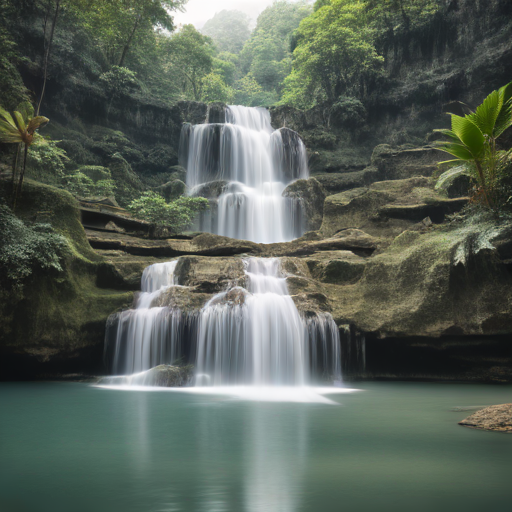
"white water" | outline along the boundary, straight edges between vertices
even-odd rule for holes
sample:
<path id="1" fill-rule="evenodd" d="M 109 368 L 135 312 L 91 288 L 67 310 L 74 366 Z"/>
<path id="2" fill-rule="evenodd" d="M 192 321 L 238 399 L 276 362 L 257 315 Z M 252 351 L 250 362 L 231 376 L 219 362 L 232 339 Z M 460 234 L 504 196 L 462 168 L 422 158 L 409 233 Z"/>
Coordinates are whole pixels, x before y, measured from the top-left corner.
<path id="1" fill-rule="evenodd" d="M 136 308 L 112 316 L 107 327 L 106 359 L 111 359 L 113 374 L 129 376 L 118 379 L 120 384 L 150 385 L 146 371 L 160 364 L 171 364 L 183 358 L 196 367 L 195 381 L 197 387 L 214 386 L 218 389 L 222 386 L 303 386 L 315 381 L 341 383 L 341 354 L 338 328 L 329 314 L 319 314 L 306 319 L 301 317 L 289 292 L 278 259 L 249 258 L 244 260 L 246 287 L 233 287 L 214 296 L 197 315 L 188 315 L 176 308 L 161 307 L 162 296 L 170 287 L 178 285 L 174 277 L 176 261 L 149 266 L 144 272 Z M 217 234 L 264 243 L 288 241 L 302 234 L 300 201 L 282 196 L 285 186 L 294 180 L 308 176 L 305 147 L 296 133 L 286 129 L 275 131 L 271 128 L 269 112 L 265 109 L 231 106 L 226 110 L 226 124 L 207 124 L 184 127 L 180 144 L 181 157 L 187 168 L 187 185 L 193 189 L 216 180 L 225 180 L 209 229 Z"/>
<path id="2" fill-rule="evenodd" d="M 187 168 L 187 184 L 193 195 L 200 186 L 212 181 L 221 180 L 228 182 L 218 199 L 217 210 L 212 219 L 206 219 L 199 228 L 204 231 L 210 231 L 217 234 L 262 243 L 269 243 L 289 241 L 303 234 L 303 225 L 300 201 L 282 196 L 285 187 L 294 180 L 309 177 L 305 146 L 296 135 L 285 144 L 281 131 L 274 131 L 270 123 L 270 114 L 266 109 L 237 106 L 229 106 L 226 112 L 226 124 L 204 124 L 186 128 L 186 136 L 182 135 L 181 151 L 185 153 L 182 159 Z"/>
<path id="3" fill-rule="evenodd" d="M 114 374 L 133 374 L 142 372 L 160 364 L 170 364 L 181 357 L 181 340 L 183 317 L 182 311 L 165 307 L 151 306 L 168 288 L 175 285 L 174 272 L 178 260 L 151 265 L 145 269 L 142 277 L 141 284 L 142 291 L 136 300 L 136 308 L 125 311 L 113 317 L 117 328 L 112 336 L 112 346 L 106 348 L 112 350 L 112 370 Z"/>
<path id="4" fill-rule="evenodd" d="M 329 314 L 320 314 L 308 319 L 302 318 L 289 294 L 285 277 L 281 274 L 279 258 L 248 258 L 244 260 L 246 287 L 234 287 L 213 297 L 197 315 L 189 315 L 176 308 L 158 306 L 160 296 L 172 286 L 178 286 L 174 274 L 177 261 L 153 265 L 145 270 L 142 279 L 142 292 L 139 296 L 136 308 L 112 316 L 107 329 L 106 354 L 110 356 L 113 374 L 128 377 L 110 379 L 108 383 L 123 385 L 153 385 L 145 372 L 161 364 L 172 364 L 183 358 L 196 367 L 195 382 L 197 386 L 302 386 L 319 381 L 341 384 L 341 365 L 340 342 L 338 328 Z"/>
<path id="5" fill-rule="evenodd" d="M 251 384 L 258 385 L 304 385 L 306 381 L 307 366 L 306 345 L 306 333 L 303 322 L 293 301 L 288 292 L 285 279 L 279 275 L 279 259 L 269 259 L 251 258 L 244 261 L 247 280 L 247 290 L 240 293 L 241 305 L 226 299 L 226 293 L 216 295 L 204 306 L 200 319 L 198 338 L 197 377 L 196 384 L 201 385 Z"/>

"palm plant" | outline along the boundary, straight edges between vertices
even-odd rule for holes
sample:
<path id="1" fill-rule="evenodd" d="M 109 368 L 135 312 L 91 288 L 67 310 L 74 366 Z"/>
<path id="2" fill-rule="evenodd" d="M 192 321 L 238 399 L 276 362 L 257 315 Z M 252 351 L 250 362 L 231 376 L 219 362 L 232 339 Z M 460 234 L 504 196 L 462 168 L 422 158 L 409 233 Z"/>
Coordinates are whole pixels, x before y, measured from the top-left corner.
<path id="1" fill-rule="evenodd" d="M 29 103 L 24 103 L 17 108 L 19 109 L 11 113 L 0 107 L 0 143 L 17 144 L 12 167 L 13 174 L 12 178 L 13 182 L 13 209 L 15 208 L 17 199 L 21 193 L 27 160 L 28 150 L 32 144 L 37 130 L 45 125 L 49 122 L 48 118 L 41 116 L 33 116 L 34 112 L 32 107 Z M 19 158 L 23 147 L 23 160 L 17 186 L 16 180 Z"/>
<path id="2" fill-rule="evenodd" d="M 503 151 L 498 148 L 497 140 L 512 124 L 512 82 L 497 90 L 492 92 L 474 112 L 461 116 L 451 113 L 451 129 L 434 130 L 446 136 L 448 140 L 434 143 L 436 148 L 452 155 L 456 158 L 439 164 L 455 164 L 460 167 L 448 171 L 452 176 L 457 173 L 472 175 L 478 185 L 478 192 L 483 198 L 484 204 L 493 209 L 497 207 L 496 196 L 501 171 L 509 162 L 511 151 Z M 447 174 L 445 173 L 440 180 Z"/>

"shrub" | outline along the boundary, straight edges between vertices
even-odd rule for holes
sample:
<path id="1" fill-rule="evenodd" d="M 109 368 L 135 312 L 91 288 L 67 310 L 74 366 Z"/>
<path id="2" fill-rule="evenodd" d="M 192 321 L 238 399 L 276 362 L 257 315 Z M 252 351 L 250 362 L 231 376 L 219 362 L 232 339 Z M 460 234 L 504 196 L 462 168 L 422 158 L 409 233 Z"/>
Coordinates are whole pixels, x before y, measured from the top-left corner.
<path id="1" fill-rule="evenodd" d="M 63 251 L 67 246 L 66 238 L 55 233 L 49 224 L 41 224 L 25 225 L 21 220 L 14 216 L 10 209 L 4 204 L 0 204 L 0 238 L 2 242 L 0 246 L 0 282 L 4 288 L 20 292 L 27 279 L 38 270 L 46 272 L 54 271 L 59 272 L 64 271 L 61 264 Z"/>
<path id="2" fill-rule="evenodd" d="M 196 214 L 208 208 L 208 199 L 197 197 L 181 197 L 167 204 L 163 197 L 154 192 L 146 192 L 140 198 L 133 201 L 129 204 L 128 209 L 132 213 L 139 218 L 158 225 L 168 227 L 173 233 L 178 234 L 190 227 Z"/>

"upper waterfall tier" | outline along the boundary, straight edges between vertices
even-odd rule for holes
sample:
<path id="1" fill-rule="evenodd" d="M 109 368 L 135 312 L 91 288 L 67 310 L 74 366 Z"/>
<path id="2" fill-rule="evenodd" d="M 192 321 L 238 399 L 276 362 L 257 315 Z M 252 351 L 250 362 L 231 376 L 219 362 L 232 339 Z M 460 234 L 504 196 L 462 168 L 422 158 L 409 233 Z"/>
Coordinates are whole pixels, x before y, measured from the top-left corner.
<path id="1" fill-rule="evenodd" d="M 200 229 L 233 238 L 246 239 L 262 243 L 289 241 L 303 234 L 303 226 L 300 201 L 281 196 L 286 185 L 299 178 L 307 178 L 309 174 L 305 147 L 299 136 L 289 129 L 274 130 L 271 125 L 269 112 L 265 109 L 236 106 L 229 106 L 226 111 L 226 124 L 184 125 L 180 145 L 180 163 L 187 168 L 187 184 L 193 196 L 200 185 L 219 180 L 226 182 L 218 200 L 218 206 L 202 218 Z"/>

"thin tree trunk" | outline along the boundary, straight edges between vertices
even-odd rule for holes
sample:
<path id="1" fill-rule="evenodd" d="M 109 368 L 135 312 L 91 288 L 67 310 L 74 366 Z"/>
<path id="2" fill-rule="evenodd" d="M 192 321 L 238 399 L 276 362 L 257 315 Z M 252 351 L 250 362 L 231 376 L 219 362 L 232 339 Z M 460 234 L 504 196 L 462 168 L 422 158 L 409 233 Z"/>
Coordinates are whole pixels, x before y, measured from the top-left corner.
<path id="1" fill-rule="evenodd" d="M 16 145 L 16 147 L 15 152 L 13 157 L 12 170 L 12 196 L 13 206 L 15 202 L 16 192 L 16 178 L 19 156 L 21 148 L 21 143 L 20 143 Z"/>
<path id="2" fill-rule="evenodd" d="M 14 198 L 13 205 L 13 211 L 15 210 L 17 199 L 21 196 L 22 186 L 23 186 L 24 174 L 26 167 L 27 157 L 28 153 L 28 149 L 29 147 L 27 143 L 26 145 L 25 143 L 23 164 L 19 179 L 16 193 Z"/>
<path id="3" fill-rule="evenodd" d="M 57 23 L 60 7 L 61 0 L 56 0 L 55 14 L 53 18 L 52 23 L 49 40 L 44 54 L 43 71 L 43 87 L 41 93 L 39 102 L 37 107 L 36 116 L 38 116 L 40 112 L 41 105 L 45 94 L 48 72 L 48 66 L 51 48 L 54 36 L 55 28 Z"/>
<path id="4" fill-rule="evenodd" d="M 478 160 L 475 160 L 475 162 L 480 180 L 482 188 L 482 189 L 486 203 L 490 208 L 494 208 L 494 204 L 493 202 L 490 198 L 488 192 L 485 180 L 485 178 L 481 164 Z"/>
<path id="5" fill-rule="evenodd" d="M 138 27 L 140 21 L 142 17 L 142 16 L 141 12 L 137 17 L 134 26 L 130 35 L 125 45 L 124 46 L 122 54 L 118 65 L 119 67 L 123 67 L 124 62 L 134 36 Z"/>

